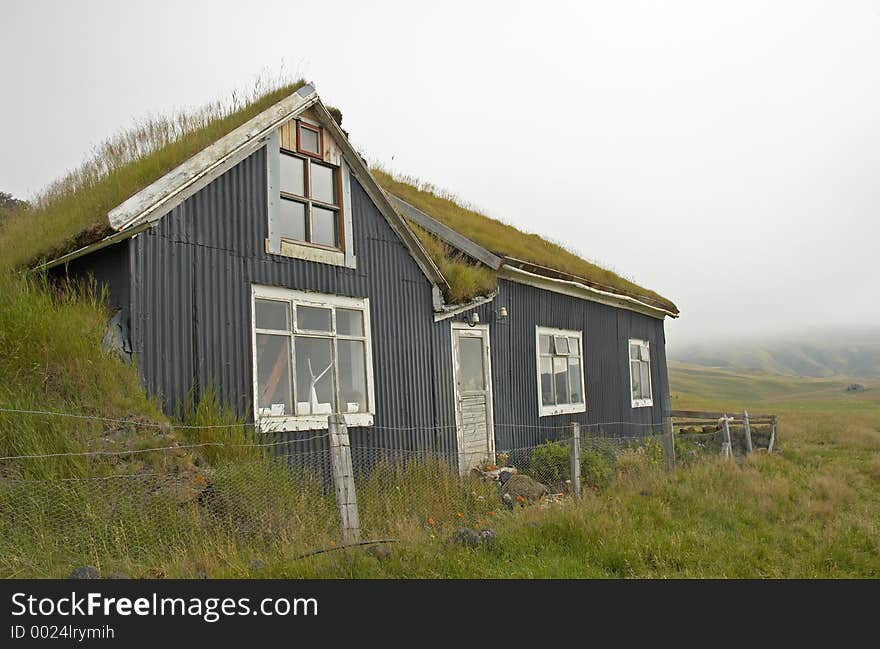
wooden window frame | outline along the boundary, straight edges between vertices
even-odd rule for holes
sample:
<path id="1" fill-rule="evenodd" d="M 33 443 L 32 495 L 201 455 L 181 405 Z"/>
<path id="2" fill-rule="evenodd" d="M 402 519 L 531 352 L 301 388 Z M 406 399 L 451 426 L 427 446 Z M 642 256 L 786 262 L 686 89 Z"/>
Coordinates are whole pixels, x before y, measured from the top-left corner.
<path id="1" fill-rule="evenodd" d="M 324 153 L 323 128 L 305 122 L 301 120 L 296 120 L 296 143 L 297 153 L 323 161 Z M 311 131 L 317 134 L 318 142 L 318 152 L 312 152 L 302 148 L 301 141 L 301 134 L 302 128 Z"/>
<path id="2" fill-rule="evenodd" d="M 586 412 L 585 353 L 583 341 L 583 331 L 567 330 L 537 325 L 535 329 L 535 351 L 536 367 L 537 397 L 539 417 Z M 579 359 L 582 402 L 575 403 L 544 405 L 541 381 L 541 357 L 548 357 L 553 358 L 564 358 L 568 364 L 568 359 L 575 358 Z M 540 335 L 549 335 L 551 339 L 551 345 L 554 345 L 554 336 L 562 336 L 568 338 L 576 338 L 578 342 L 578 354 L 571 353 L 570 348 L 568 354 L 556 354 L 553 347 L 550 354 L 542 354 L 540 347 Z"/>
<path id="3" fill-rule="evenodd" d="M 349 426 L 372 426 L 376 410 L 372 349 L 372 335 L 369 298 L 360 298 L 298 291 L 277 287 L 252 285 L 252 316 L 253 391 L 255 423 L 260 432 L 274 432 L 328 429 L 327 414 L 297 414 L 299 399 L 296 383 L 296 338 L 320 338 L 331 339 L 332 372 L 335 391 L 334 396 L 335 407 L 339 409 L 339 377 L 338 344 L 339 340 L 354 340 L 363 342 L 365 356 L 366 412 L 343 413 Z M 259 406 L 260 389 L 257 362 L 257 338 L 259 334 L 285 336 L 289 337 L 289 376 L 293 413 L 277 416 L 261 413 Z M 263 329 L 256 326 L 256 304 L 258 300 L 275 301 L 287 304 L 289 325 L 286 330 Z M 331 309 L 331 331 L 327 332 L 299 329 L 297 308 L 302 306 Z M 363 335 L 339 334 L 337 323 L 337 309 L 361 311 L 363 320 Z"/>
<path id="4" fill-rule="evenodd" d="M 653 407 L 653 389 L 652 366 L 650 342 L 642 339 L 629 338 L 627 342 L 627 348 L 628 368 L 630 380 L 629 390 L 632 408 Z M 633 384 L 632 363 L 635 361 L 641 363 L 646 361 L 648 368 L 648 397 L 642 398 L 637 398 L 633 397 Z M 648 360 L 636 359 L 632 359 L 632 345 L 647 349 Z"/>
<path id="5" fill-rule="evenodd" d="M 341 166 L 331 164 L 307 154 L 303 155 L 282 147 L 279 150 L 279 155 L 287 155 L 303 161 L 303 183 L 304 197 L 279 190 L 279 199 L 298 202 L 305 206 L 305 240 L 299 240 L 281 236 L 282 241 L 297 245 L 302 245 L 335 252 L 345 252 L 345 231 L 343 202 L 342 171 Z M 332 211 L 336 214 L 336 233 L 337 245 L 333 246 L 312 242 L 312 205 Z M 336 205 L 313 199 L 311 195 L 311 168 L 314 163 L 332 169 L 334 190 L 337 203 Z"/>

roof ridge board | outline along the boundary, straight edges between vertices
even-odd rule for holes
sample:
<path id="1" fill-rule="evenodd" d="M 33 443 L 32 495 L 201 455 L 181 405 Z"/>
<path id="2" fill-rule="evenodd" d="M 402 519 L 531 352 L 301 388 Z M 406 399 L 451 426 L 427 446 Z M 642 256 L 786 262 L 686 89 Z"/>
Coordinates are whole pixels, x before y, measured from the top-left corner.
<path id="1" fill-rule="evenodd" d="M 312 84 L 306 84 L 195 154 L 127 199 L 107 213 L 108 222 L 113 230 L 120 231 L 137 224 L 141 219 L 150 217 L 155 211 L 189 185 L 209 173 L 228 158 L 266 132 L 270 131 L 280 123 L 294 116 L 319 100 L 316 90 Z"/>
<path id="2" fill-rule="evenodd" d="M 403 208 L 406 216 L 445 242 L 474 259 L 497 271 L 503 263 L 503 259 L 465 236 L 453 228 L 443 223 L 391 192 L 386 192 L 391 199 Z"/>
<path id="3" fill-rule="evenodd" d="M 575 281 L 606 292 L 634 298 L 649 304 L 658 306 L 666 310 L 673 310 L 678 313 L 678 309 L 672 302 L 661 300 L 632 291 L 628 291 L 560 270 L 513 257 L 503 256 L 504 263 L 516 267 L 527 266 L 532 268 L 531 272 L 553 278 L 554 274 L 560 279 Z M 520 270 L 527 270 L 525 267 Z"/>

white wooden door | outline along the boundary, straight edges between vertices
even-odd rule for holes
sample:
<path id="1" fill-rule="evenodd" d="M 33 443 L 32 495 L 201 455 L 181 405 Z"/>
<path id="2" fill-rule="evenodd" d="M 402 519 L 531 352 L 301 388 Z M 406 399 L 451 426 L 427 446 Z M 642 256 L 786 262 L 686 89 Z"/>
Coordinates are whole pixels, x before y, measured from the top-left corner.
<path id="1" fill-rule="evenodd" d="M 452 329 L 457 433 L 460 469 L 463 474 L 485 461 L 494 462 L 495 453 L 489 332 L 487 325 L 471 326 L 455 323 Z"/>

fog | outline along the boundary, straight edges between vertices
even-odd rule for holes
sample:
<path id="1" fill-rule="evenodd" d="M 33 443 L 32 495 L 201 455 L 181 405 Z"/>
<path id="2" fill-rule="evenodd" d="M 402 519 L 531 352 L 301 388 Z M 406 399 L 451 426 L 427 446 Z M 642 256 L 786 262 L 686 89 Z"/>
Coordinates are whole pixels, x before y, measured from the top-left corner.
<path id="1" fill-rule="evenodd" d="M 747 336 L 880 323 L 878 254 L 880 243 L 880 6 L 875 2 L 688 2 L 466 3 L 262 2 L 28 2 L 3 2 L 0 47 L 2 73 L 0 189 L 26 198 L 79 162 L 97 142 L 146 115 L 197 105 L 251 85 L 256 75 L 287 73 L 313 81 L 325 102 L 341 107 L 353 143 L 371 160 L 449 190 L 493 216 L 548 237 L 676 301 L 682 318 L 666 323 L 670 346 L 713 336 Z"/>

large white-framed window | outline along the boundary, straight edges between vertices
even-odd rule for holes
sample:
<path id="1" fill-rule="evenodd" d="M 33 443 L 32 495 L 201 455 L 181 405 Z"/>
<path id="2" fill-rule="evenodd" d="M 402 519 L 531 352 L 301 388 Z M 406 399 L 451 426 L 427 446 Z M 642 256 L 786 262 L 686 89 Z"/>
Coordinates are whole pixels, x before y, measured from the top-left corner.
<path id="1" fill-rule="evenodd" d="M 252 290 L 254 380 L 254 409 L 259 430 L 267 431 L 312 430 L 328 427 L 327 416 L 333 413 L 343 414 L 350 426 L 371 426 L 375 412 L 369 299 L 296 291 L 282 288 L 253 285 Z"/>
<path id="2" fill-rule="evenodd" d="M 540 416 L 582 412 L 586 411 L 582 332 L 536 326 L 537 380 L 539 411 Z"/>
<path id="3" fill-rule="evenodd" d="M 650 345 L 648 341 L 637 339 L 629 339 L 628 344 L 632 408 L 653 406 L 651 375 Z"/>

